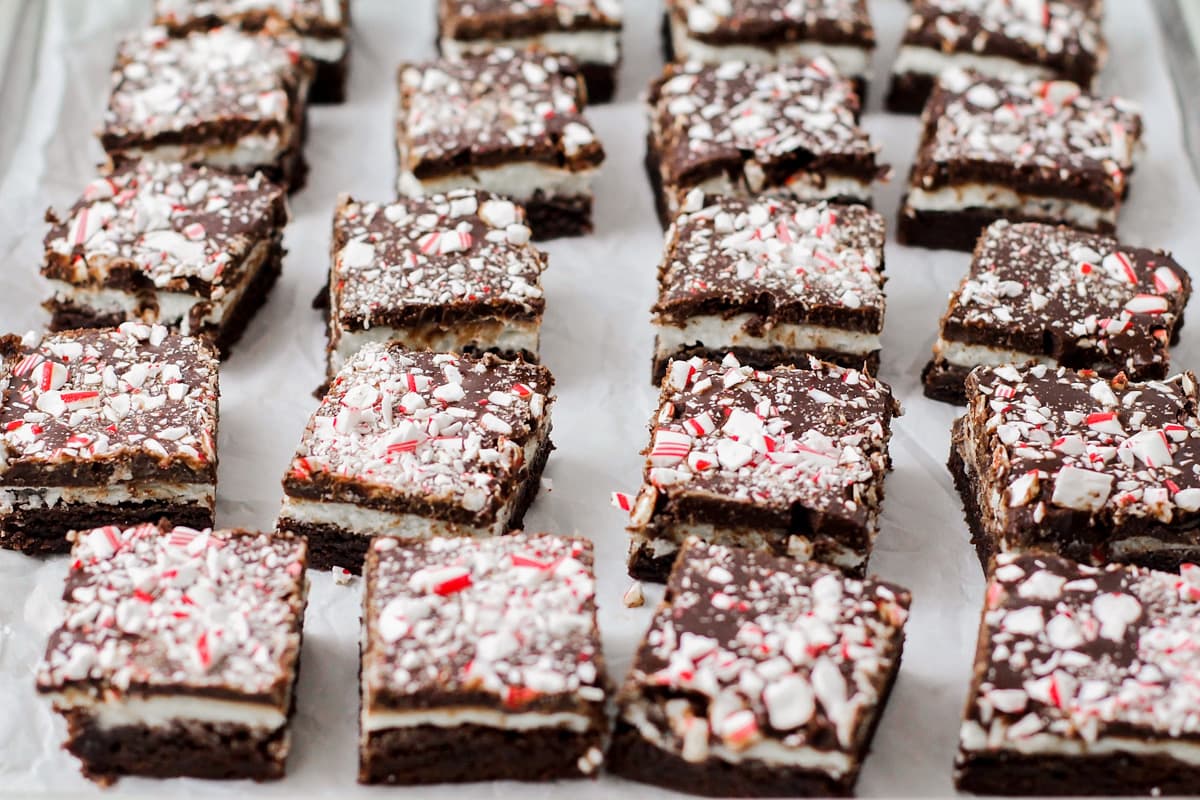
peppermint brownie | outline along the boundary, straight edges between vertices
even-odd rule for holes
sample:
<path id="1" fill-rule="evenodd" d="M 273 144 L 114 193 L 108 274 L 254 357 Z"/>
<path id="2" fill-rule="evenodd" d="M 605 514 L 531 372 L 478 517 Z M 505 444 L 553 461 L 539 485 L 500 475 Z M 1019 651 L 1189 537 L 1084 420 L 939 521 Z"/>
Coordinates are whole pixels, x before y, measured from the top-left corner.
<path id="1" fill-rule="evenodd" d="M 508 48 L 516 50 L 536 49 L 563 54 L 574 59 L 586 86 L 588 100 L 596 104 L 613 99 L 621 57 L 621 33 L 623 25 L 623 0 L 474 0 L 438 0 L 439 49 L 442 55 L 452 58 L 484 54 L 496 48 Z"/>
<path id="2" fill-rule="evenodd" d="M 887 103 L 889 110 L 900 113 L 920 113 L 940 73 L 950 68 L 967 68 L 996 79 L 1023 81 L 1064 79 L 1089 88 L 1106 58 L 1107 50 L 1103 29 L 1103 0 L 1035 0 L 1026 3 L 1009 0 L 913 0 L 911 12 L 892 72 L 892 81 Z"/>
<path id="3" fill-rule="evenodd" d="M 341 567 L 359 573 L 370 537 L 497 536 L 520 527 L 525 512 L 534 499 L 550 450 L 550 412 L 553 378 L 546 368 L 518 361 L 503 361 L 488 353 L 481 358 L 452 354 L 407 351 L 398 342 L 369 342 L 350 358 L 333 380 L 324 400 L 310 419 L 283 483 L 285 496 L 277 527 L 308 536 L 315 568 Z"/>
<path id="4" fill-rule="evenodd" d="M 304 575 L 307 548 L 300 537 L 235 530 L 201 531 L 144 524 L 124 529 L 114 525 L 74 534 L 71 566 L 66 581 L 64 623 L 53 632 L 37 674 L 37 688 L 66 719 L 68 735 L 64 747 L 81 761 L 83 775 L 105 785 L 123 776 L 272 780 L 282 778 L 290 746 L 289 720 L 293 709 L 307 587 Z"/>
<path id="5" fill-rule="evenodd" d="M 952 68 L 941 75 L 923 116 L 923 131 L 900 215 L 898 235 L 902 243 L 920 246 L 971 250 L 984 227 L 999 219 L 1064 224 L 1087 231 L 1113 234 L 1142 133 L 1141 117 L 1131 104 L 1118 98 L 1106 100 L 1084 94 L 1077 85 L 1067 82 L 1008 83 Z"/>
<path id="6" fill-rule="evenodd" d="M 667 60 L 713 62 L 740 61 L 765 64 L 780 63 L 802 63 L 823 55 L 831 60 L 840 73 L 854 80 L 861 94 L 869 78 L 875 35 L 866 0 L 667 0 L 664 33 Z"/>
<path id="7" fill-rule="evenodd" d="M 668 233 L 664 257 L 658 271 L 659 295 L 653 311 L 657 333 L 653 369 L 655 381 L 661 381 L 670 360 L 699 356 L 717 361 L 732 352 L 741 363 L 763 368 L 787 364 L 806 364 L 809 354 L 840 364 L 877 371 L 884 311 L 883 262 L 885 223 L 881 215 L 862 206 L 844 206 L 766 198 L 755 200 L 722 196 L 707 202 L 701 190 L 692 190 Z"/>
<path id="8" fill-rule="evenodd" d="M 294 191 L 303 185 L 307 170 L 302 148 L 306 129 L 306 98 L 313 70 L 311 63 L 299 56 L 297 40 L 241 32 L 227 26 L 171 38 L 163 27 L 154 27 L 126 37 L 119 46 L 112 78 L 112 89 L 99 140 L 115 167 L 141 159 L 194 163 L 246 173 L 261 171 Z"/>
<path id="9" fill-rule="evenodd" d="M 4 388 L 0 405 L 0 547 L 36 554 L 64 552 L 68 549 L 67 531 L 107 524 L 128 525 L 167 517 L 175 523 L 203 527 L 213 524 L 217 470 L 218 371 L 215 352 L 202 340 L 169 333 L 164 327 L 125 323 L 119 329 L 70 331 L 39 336 L 0 337 L 0 379 Z"/>
<path id="10" fill-rule="evenodd" d="M 618 696 L 618 717 L 608 758 L 610 770 L 617 775 L 689 793 L 719 797 L 850 796 L 899 668 L 910 599 L 908 591 L 880 581 L 849 578 L 830 568 L 692 539 L 685 544 L 671 574 L 665 596 L 635 657 L 633 667 Z"/>
<path id="11" fill-rule="evenodd" d="M 415 198 L 469 187 L 509 197 L 526 208 L 534 239 L 545 239 L 586 234 L 592 230 L 593 178 L 604 158 L 604 150 L 582 112 L 587 97 L 577 64 L 567 56 L 523 53 L 502 47 L 479 56 L 402 65 L 399 72 L 400 100 L 396 142 L 399 166 L 398 194 Z"/>
<path id="12" fill-rule="evenodd" d="M 421 198 L 402 199 L 391 204 L 365 203 L 343 196 L 334 214 L 329 306 L 328 374 L 331 378 L 364 342 L 395 340 L 409 349 L 475 353 L 494 352 L 508 358 L 538 359 L 540 323 L 545 304 L 540 278 L 547 263 L 546 255 L 531 245 L 524 209 L 505 198 L 469 189 Z"/>
<path id="13" fill-rule="evenodd" d="M 251 32 L 290 33 L 299 38 L 301 52 L 314 62 L 316 71 L 307 99 L 314 103 L 340 103 L 344 101 L 349 67 L 350 0 L 155 0 L 155 23 L 167 27 L 172 35 L 181 36 L 194 31 L 229 25 Z"/>
<path id="14" fill-rule="evenodd" d="M 1067 228 L 1034 223 L 1011 224 L 1001 220 L 988 227 L 977 246 L 969 273 L 951 297 L 931 359 L 923 374 L 926 395 L 950 402 L 964 402 L 964 382 L 973 366 L 1035 361 L 1094 370 L 1107 378 L 1122 372 L 1132 380 L 1162 379 L 1168 372 L 1168 345 L 1176 342 L 1191 288 L 1189 275 L 1165 252 L 1126 246 L 1112 239 Z"/>
<path id="15" fill-rule="evenodd" d="M 419 784 L 495 780 L 546 781 L 595 775 L 603 760 L 602 743 L 608 727 L 605 709 L 607 682 L 596 617 L 593 545 L 584 539 L 522 533 L 488 540 L 434 538 L 416 543 L 377 538 L 367 555 L 361 681 L 360 783 Z"/>
<path id="16" fill-rule="evenodd" d="M 730 355 L 721 363 L 693 359 L 671 361 L 663 382 L 657 414 L 651 424 L 651 443 L 645 451 L 644 484 L 631 508 L 629 573 L 635 578 L 663 582 L 680 547 L 688 537 L 835 565 L 850 573 L 862 576 L 877 534 L 892 417 L 900 413 L 889 387 L 861 372 L 810 359 L 805 370 L 783 366 L 765 372 L 742 366 Z"/>
<path id="17" fill-rule="evenodd" d="M 1117 565 L 1094 569 L 1051 555 L 1000 554 L 989 587 L 956 767 L 958 789 L 985 794 L 1026 795 L 1185 795 L 1193 792 L 1200 775 L 1196 757 L 1200 749 L 1200 691 L 1195 680 L 1200 664 L 1195 644 L 1200 634 L 1200 569 L 1188 564 L 1179 575 Z"/>
<path id="18" fill-rule="evenodd" d="M 41 272 L 54 292 L 44 305 L 52 313 L 51 330 L 114 327 L 127 320 L 161 324 L 182 333 L 209 339 L 224 355 L 241 336 L 280 275 L 284 251 L 281 237 L 289 215 L 284 190 L 259 173 L 250 176 L 169 162 L 140 161 L 119 167 L 112 175 L 91 182 L 70 210 L 61 219 L 52 211 L 46 215 L 51 227 L 45 238 Z"/>
<path id="19" fill-rule="evenodd" d="M 851 81 L 840 76 L 831 62 L 823 56 L 805 64 L 760 65 L 734 61 L 711 66 L 693 62 L 667 66 L 663 75 L 652 83 L 648 95 L 650 118 L 646 165 L 664 228 L 690 190 L 744 197 L 770 193 L 806 201 L 824 200 L 870 204 L 872 183 L 890 172 L 876 161 L 878 151 L 858 122 L 859 100 Z"/>
<path id="20" fill-rule="evenodd" d="M 1194 376 L 1186 372 L 1161 381 L 1129 382 L 1122 373 L 1109 380 L 1091 372 L 1039 366 L 978 368 L 966 380 L 968 412 L 954 424 L 949 465 L 963 501 L 973 540 L 984 568 L 996 553 L 1052 552 L 1085 563 L 1125 562 L 1172 571 L 1200 557 L 1200 424 L 1197 414 L 1197 391 Z"/>

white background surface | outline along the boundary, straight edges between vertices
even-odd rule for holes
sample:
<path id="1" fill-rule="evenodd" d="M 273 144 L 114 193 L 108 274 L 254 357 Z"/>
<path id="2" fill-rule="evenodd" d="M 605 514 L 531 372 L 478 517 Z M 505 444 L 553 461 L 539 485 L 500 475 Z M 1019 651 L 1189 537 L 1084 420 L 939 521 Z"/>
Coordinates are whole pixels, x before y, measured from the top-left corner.
<path id="1" fill-rule="evenodd" d="M 597 186 L 597 234 L 551 243 L 542 357 L 558 379 L 554 452 L 546 472 L 554 490 L 542 493 L 527 519 L 529 528 L 587 535 L 597 543 L 601 622 L 613 678 L 621 680 L 660 590 L 648 588 L 646 609 L 624 609 L 626 535 L 622 515 L 607 504 L 610 490 L 636 491 L 654 389 L 648 384 L 652 337 L 649 321 L 661 235 L 641 165 L 644 130 L 639 91 L 659 68 L 657 1 L 625 0 L 629 8 L 619 102 L 589 110 L 609 157 Z M 966 269 L 968 255 L 904 249 L 888 242 L 888 299 L 882 377 L 893 385 L 907 412 L 896 424 L 882 530 L 870 569 L 913 590 L 915 600 L 902 672 L 858 786 L 862 795 L 923 796 L 951 794 L 951 766 L 981 600 L 982 579 L 944 463 L 955 409 L 923 398 L 918 380 L 948 294 Z M 338 192 L 348 191 L 364 199 L 388 199 L 395 170 L 392 137 L 395 67 L 399 61 L 433 55 L 433 0 L 356 0 L 349 104 L 312 110 L 309 186 L 295 197 L 283 278 L 222 371 L 218 525 L 270 527 L 278 508 L 280 478 L 315 401 L 310 392 L 322 380 L 323 326 L 309 304 L 325 281 L 331 212 Z M 44 39 L 29 118 L 2 121 L 25 130 L 13 166 L 0 185 L 0 328 L 17 332 L 44 325 L 43 286 L 37 277 L 45 207 L 66 207 L 89 179 L 102 154 L 92 136 L 103 110 L 116 38 L 144 21 L 149 0 L 46 0 Z M 356 787 L 356 688 L 359 582 L 336 587 L 327 575 L 313 575 L 290 771 L 283 783 L 260 785 L 124 779 L 113 794 L 336 795 L 372 792 L 407 797 L 601 797 L 619 791 L 644 796 L 667 794 L 610 779 L 543 786 L 489 785 L 377 790 Z M 56 624 L 65 559 L 42 561 L 0 552 L 0 792 L 97 793 L 59 746 L 64 726 L 33 691 L 33 671 L 49 630 Z M 1141 101 L 1146 112 L 1148 150 L 1138 166 L 1120 230 L 1132 242 L 1172 249 L 1186 268 L 1197 258 L 1199 190 L 1183 155 L 1176 108 L 1146 0 L 1109 3 L 1112 55 L 1100 88 Z M 880 43 L 865 123 L 897 172 L 876 194 L 876 205 L 892 223 L 918 132 L 916 119 L 882 114 L 881 98 L 906 12 L 902 0 L 871 0 Z M 1196 322 L 1174 354 L 1177 367 L 1196 366 Z"/>

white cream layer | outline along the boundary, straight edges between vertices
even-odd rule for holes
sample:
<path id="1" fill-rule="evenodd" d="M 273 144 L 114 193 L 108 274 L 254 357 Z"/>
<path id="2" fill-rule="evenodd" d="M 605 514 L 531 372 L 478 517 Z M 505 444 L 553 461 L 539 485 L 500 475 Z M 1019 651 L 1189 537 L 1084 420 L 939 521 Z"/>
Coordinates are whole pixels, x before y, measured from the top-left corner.
<path id="1" fill-rule="evenodd" d="M 1006 364 L 1021 364 L 1032 360 L 1047 365 L 1055 365 L 1055 360 L 1040 354 L 1034 354 L 985 345 L 963 343 L 939 338 L 933 347 L 935 357 L 955 366 L 971 368 L 978 366 L 998 366 Z"/>
<path id="2" fill-rule="evenodd" d="M 1124 753 L 1135 755 L 1165 755 L 1189 765 L 1200 765 L 1200 742 L 1175 739 L 1146 740 L 1121 737 L 1102 737 L 1093 742 L 1086 742 L 1080 739 L 1068 739 L 1049 733 L 1041 733 L 1013 740 L 1006 736 L 1006 728 L 994 724 L 990 733 L 976 722 L 968 720 L 961 728 L 960 745 L 965 752 L 1014 752 L 1031 755 L 1062 755 L 1079 756 Z"/>
<path id="3" fill-rule="evenodd" d="M 688 318 L 682 327 L 668 324 L 656 325 L 658 340 L 657 352 L 659 356 L 672 354 L 681 348 L 699 344 L 712 349 L 743 347 L 767 349 L 774 347 L 802 350 L 825 350 L 852 355 L 866 355 L 881 348 L 880 335 L 800 323 L 782 323 L 772 326 L 762 336 L 750 335 L 743 328 L 755 319 L 755 315 L 740 314 L 727 318 L 717 315 L 704 315 Z"/>
<path id="4" fill-rule="evenodd" d="M 339 62 L 344 56 L 347 50 L 347 43 L 345 39 L 339 38 L 327 38 L 305 37 L 301 40 L 301 51 L 307 56 L 315 61 L 331 63 Z"/>
<path id="5" fill-rule="evenodd" d="M 715 63 L 734 61 L 758 64 L 767 64 L 807 62 L 823 54 L 831 60 L 843 76 L 865 79 L 870 71 L 871 49 L 847 45 L 834 45 L 811 41 L 788 42 L 773 48 L 746 43 L 715 45 L 691 37 L 686 25 L 672 15 L 669 19 L 671 38 L 676 60 Z"/>
<path id="6" fill-rule="evenodd" d="M 649 544 L 653 557 L 658 558 L 675 553 L 688 537 L 694 536 L 707 543 L 764 551 L 773 550 L 772 543 L 786 538 L 788 555 L 800 561 L 811 561 L 814 545 L 808 537 L 788 534 L 786 530 L 774 530 L 760 531 L 743 528 L 733 528 L 704 523 L 675 524 L 664 530 L 655 530 L 655 537 L 637 533 L 631 534 L 631 548 L 636 549 Z M 855 569 L 865 563 L 867 555 L 825 539 L 823 546 L 823 563 L 831 563 L 845 569 Z"/>
<path id="7" fill-rule="evenodd" d="M 173 162 L 180 161 L 200 162 L 213 167 L 245 171 L 257 167 L 274 167 L 290 145 L 289 138 L 281 137 L 277 132 L 265 135 L 254 134 L 242 137 L 234 144 L 212 143 L 190 143 L 186 145 L 162 145 L 143 148 L 133 147 L 121 150 L 121 154 L 131 160 L 142 159 Z"/>
<path id="8" fill-rule="evenodd" d="M 508 713 L 492 709 L 463 707 L 437 710 L 399 711 L 372 711 L 364 709 L 361 716 L 362 731 L 373 732 L 426 725 L 442 728 L 451 728 L 463 725 L 474 725 L 503 730 L 525 731 L 549 728 L 570 730 L 579 733 L 585 732 L 591 728 L 591 719 L 583 715 L 565 712 L 551 713 Z"/>
<path id="9" fill-rule="evenodd" d="M 539 189 L 547 197 L 569 197 L 590 196 L 592 192 L 592 179 L 596 172 L 595 168 L 573 171 L 536 162 L 519 162 L 472 170 L 423 180 L 408 171 L 402 171 L 396 184 L 399 195 L 415 197 L 444 193 L 457 189 L 468 188 L 505 195 L 517 201 L 529 201 Z M 406 154 L 400 153 L 400 164 L 408 163 Z"/>
<path id="10" fill-rule="evenodd" d="M 74 505 L 112 505 L 162 500 L 213 507 L 215 502 L 215 486 L 211 484 L 197 484 L 148 482 L 133 484 L 122 484 L 99 487 L 40 487 L 0 486 L 0 513 L 10 513 L 14 511 L 35 510 Z"/>
<path id="11" fill-rule="evenodd" d="M 1061 222 L 1082 228 L 1094 230 L 1104 223 L 1116 225 L 1117 208 L 1102 208 L 1078 201 L 1021 193 L 1001 184 L 969 183 L 932 190 L 910 188 L 906 206 L 919 211 L 957 211 L 975 208 L 991 209 L 1049 222 Z"/>
<path id="12" fill-rule="evenodd" d="M 102 729 L 108 729 L 127 726 L 165 727 L 177 723 L 195 722 L 238 725 L 269 731 L 280 729 L 287 723 L 287 714 L 277 707 L 267 704 L 194 696 L 131 696 L 98 698 L 86 692 L 68 690 L 50 695 L 54 707 L 59 710 L 80 710 L 88 712 Z"/>
<path id="13" fill-rule="evenodd" d="M 338 343 L 330 355 L 330 372 L 337 372 L 351 356 L 368 343 L 382 341 L 396 341 L 408 349 L 441 352 L 461 352 L 470 347 L 486 350 L 493 348 L 514 353 L 525 351 L 536 354 L 539 348 L 540 321 L 490 320 L 485 322 L 471 322 L 449 329 L 438 326 L 398 329 L 387 326 L 377 326 L 364 330 L 344 330 L 340 332 Z"/>
<path id="14" fill-rule="evenodd" d="M 717 195 L 752 196 L 764 191 L 801 201 L 816 201 L 838 198 L 867 203 L 871 200 L 871 184 L 854 177 L 827 174 L 797 173 L 783 185 L 766 186 L 762 170 L 756 161 L 747 161 L 744 167 L 744 174 L 736 182 L 724 173 L 709 178 L 696 184 L 678 188 L 684 190 L 701 189 L 707 194 Z M 672 214 L 678 212 L 678 198 L 667 191 L 667 205 Z"/>
<path id="15" fill-rule="evenodd" d="M 935 49 L 919 46 L 905 45 L 900 48 L 892 69 L 893 75 L 914 74 L 932 76 L 937 76 L 947 69 L 955 67 L 976 72 L 987 77 L 1026 82 L 1053 77 L 1052 71 L 1040 65 L 1017 61 L 1010 58 L 969 53 L 945 53 Z"/>
<path id="16" fill-rule="evenodd" d="M 583 30 L 574 32 L 558 31 L 544 33 L 536 36 L 502 39 L 459 40 L 447 37 L 441 37 L 440 45 L 443 56 L 452 59 L 461 59 L 466 56 L 484 54 L 498 48 L 508 48 L 516 50 L 523 50 L 533 47 L 570 56 L 582 64 L 616 65 L 620 58 L 620 31 Z"/>

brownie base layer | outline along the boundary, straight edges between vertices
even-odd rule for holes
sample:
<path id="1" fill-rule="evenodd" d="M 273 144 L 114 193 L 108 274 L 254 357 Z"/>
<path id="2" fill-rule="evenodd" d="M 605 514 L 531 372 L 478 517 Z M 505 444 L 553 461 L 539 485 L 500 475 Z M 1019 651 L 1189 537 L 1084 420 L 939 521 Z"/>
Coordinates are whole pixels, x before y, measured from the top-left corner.
<path id="1" fill-rule="evenodd" d="M 921 114 L 936 83 L 936 76 L 918 73 L 900 73 L 893 75 L 885 101 L 885 107 L 889 112 L 902 114 Z"/>
<path id="2" fill-rule="evenodd" d="M 85 713 L 74 711 L 65 713 L 68 725 L 68 738 L 63 747 L 80 760 L 84 776 L 103 785 L 109 785 L 125 774 L 155 778 L 189 777 L 207 779 L 250 779 L 258 782 L 283 778 L 289 745 L 288 727 L 266 732 L 231 723 L 182 722 L 163 727 L 125 726 L 105 729 L 100 727 Z"/>
<path id="3" fill-rule="evenodd" d="M 669 362 L 674 359 L 687 359 L 695 356 L 719 362 L 728 354 L 732 354 L 742 365 L 762 370 L 768 370 L 778 366 L 807 367 L 809 355 L 823 361 L 863 371 L 873 375 L 877 374 L 880 363 L 880 351 L 876 350 L 866 354 L 851 354 L 827 350 L 802 350 L 778 347 L 767 349 L 740 347 L 716 349 L 695 345 L 681 348 L 668 355 L 656 355 L 652 362 L 652 380 L 657 386 L 665 376 Z"/>
<path id="4" fill-rule="evenodd" d="M 966 405 L 965 383 L 967 376 L 972 372 L 970 368 L 932 360 L 924 367 L 921 374 L 924 394 L 931 399 L 951 404 Z"/>
<path id="5" fill-rule="evenodd" d="M 654 539 L 643 542 L 635 542 L 631 545 L 627 563 L 627 572 L 631 578 L 645 582 L 665 584 L 667 581 L 679 550 L 673 550 L 665 554 L 656 555 L 653 544 Z M 828 564 L 837 568 L 845 575 L 855 578 L 866 578 L 867 558 L 859 567 L 849 568 Z M 784 555 L 779 552 L 774 555 Z M 812 560 L 821 563 L 819 559 Z"/>
<path id="6" fill-rule="evenodd" d="M 195 504 L 176 504 L 165 501 L 152 501 L 143 503 L 126 503 L 110 505 L 73 505 L 15 511 L 0 518 L 0 549 L 16 550 L 31 555 L 47 555 L 70 552 L 71 544 L 66 537 L 68 532 L 74 530 L 87 530 L 108 525 L 127 527 L 141 523 L 155 523 L 164 519 L 175 525 L 198 529 L 212 528 L 214 517 L 212 508 Z"/>
<path id="7" fill-rule="evenodd" d="M 325 570 L 340 567 L 356 575 L 361 574 L 366 553 L 372 537 L 335 525 L 299 523 L 283 519 L 277 527 L 305 537 L 308 542 L 308 565 L 310 569 Z M 550 454 L 554 448 L 548 438 L 530 465 L 526 478 L 515 501 L 513 514 L 508 523 L 508 530 L 517 530 L 522 527 L 525 515 L 536 497 L 540 486 L 540 480 Z"/>
<path id="8" fill-rule="evenodd" d="M 545 728 L 516 731 L 465 724 L 449 728 L 430 725 L 391 729 L 370 733 L 360 750 L 359 783 L 412 785 L 500 780 L 541 781 L 588 777 L 579 767 L 580 760 L 592 749 L 601 750 L 602 744 L 601 731 L 593 730 L 581 733 L 564 729 Z"/>
<path id="9" fill-rule="evenodd" d="M 533 240 L 542 241 L 565 237 L 577 237 L 589 234 L 593 231 L 593 199 L 592 195 L 558 196 L 547 196 L 538 191 L 531 199 L 524 201 L 527 223 L 531 231 Z"/>
<path id="10" fill-rule="evenodd" d="M 598 104 L 611 102 L 615 96 L 617 77 L 620 64 L 581 63 L 579 68 L 586 87 L 588 104 Z"/>
<path id="11" fill-rule="evenodd" d="M 1061 755 L 991 754 L 960 756 L 954 779 L 959 790 L 984 795 L 1054 796 L 1086 795 L 1091 796 L 1183 796 L 1195 793 L 1200 781 L 1200 766 L 1162 755 L 1141 753 L 1081 756 Z"/>
<path id="12" fill-rule="evenodd" d="M 345 100 L 349 69 L 349 51 L 339 61 L 314 61 L 316 72 L 308 93 L 308 102 L 314 104 L 342 104 Z"/>
<path id="13" fill-rule="evenodd" d="M 923 211 L 909 207 L 906 199 L 900 212 L 896 236 L 901 244 L 934 249 L 949 249 L 969 252 L 974 250 L 979 237 L 987 226 L 1001 219 L 1006 219 L 1012 222 L 1039 222 L 1053 224 L 1069 225 L 1069 221 L 1033 217 L 994 209 L 974 208 L 952 211 Z M 1115 225 L 1102 223 L 1094 228 L 1080 228 L 1088 231 L 1106 235 L 1115 234 Z"/>

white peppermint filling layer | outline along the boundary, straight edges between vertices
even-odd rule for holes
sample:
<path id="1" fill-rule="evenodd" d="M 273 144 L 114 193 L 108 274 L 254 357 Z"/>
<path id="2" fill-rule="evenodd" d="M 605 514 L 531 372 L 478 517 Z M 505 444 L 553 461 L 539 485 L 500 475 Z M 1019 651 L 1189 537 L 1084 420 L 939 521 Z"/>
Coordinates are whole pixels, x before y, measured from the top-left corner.
<path id="1" fill-rule="evenodd" d="M 287 724 L 287 715 L 284 710 L 269 704 L 204 697 L 176 695 L 150 696 L 109 696 L 98 698 L 87 692 L 67 690 L 50 696 L 55 708 L 61 711 L 75 710 L 88 712 L 101 729 L 135 726 L 158 728 L 191 722 L 237 725 L 261 730 L 265 732 L 277 730 Z"/>
<path id="2" fill-rule="evenodd" d="M 770 47 L 748 43 L 714 45 L 691 37 L 686 25 L 671 15 L 670 20 L 670 34 L 676 60 L 715 63 L 733 61 L 757 64 L 780 64 L 808 62 L 822 54 L 829 58 L 841 74 L 847 77 L 865 79 L 870 71 L 871 50 L 863 47 L 826 44 L 816 41 L 804 41 L 784 43 L 776 47 Z"/>
<path id="3" fill-rule="evenodd" d="M 1032 361 L 1047 365 L 1055 365 L 1055 360 L 1042 354 L 1034 354 L 987 345 L 971 344 L 938 338 L 933 348 L 935 358 L 955 366 L 970 368 L 978 366 L 1000 366 L 1006 364 L 1021 364 Z"/>
<path id="4" fill-rule="evenodd" d="M 767 349 L 777 347 L 799 350 L 822 350 L 853 355 L 867 355 L 881 348 L 880 334 L 860 332 L 802 323 L 779 323 L 766 330 L 764 335 L 752 335 L 743 328 L 758 318 L 754 314 L 739 314 L 727 318 L 717 315 L 702 315 L 688 318 L 682 326 L 661 323 L 655 327 L 658 336 L 657 351 L 658 356 L 669 355 L 683 348 L 698 344 L 711 349 L 742 347 Z"/>
<path id="5" fill-rule="evenodd" d="M 474 189 L 504 195 L 519 202 L 530 201 L 539 190 L 547 197 L 575 197 L 592 196 L 592 179 L 596 172 L 595 167 L 573 171 L 536 162 L 515 162 L 420 180 L 410 171 L 402 170 L 397 182 L 397 190 L 400 195 L 414 197 L 445 193 L 458 189 Z M 405 164 L 408 160 L 405 153 L 401 153 L 400 163 Z"/>
<path id="6" fill-rule="evenodd" d="M 330 63 L 337 63 L 343 58 L 347 50 L 347 41 L 342 38 L 327 38 L 305 37 L 301 39 L 300 48 L 303 54 L 316 61 Z"/>
<path id="7" fill-rule="evenodd" d="M 81 505 L 88 506 L 163 501 L 200 505 L 212 508 L 215 504 L 215 484 L 162 483 L 147 482 L 143 483 L 128 483 L 97 487 L 46 487 L 0 486 L 0 513 L 12 513 L 16 511 L 51 509 L 63 506 Z"/>
<path id="8" fill-rule="evenodd" d="M 201 162 L 209 166 L 243 171 L 258 167 L 274 167 L 290 146 L 290 136 L 282 137 L 277 132 L 265 135 L 255 134 L 243 136 L 233 144 L 217 143 L 190 143 L 186 145 L 162 145 L 147 147 L 133 147 L 121 150 L 121 154 L 130 159 L 141 159 L 172 162 Z"/>
<path id="9" fill-rule="evenodd" d="M 909 190 L 907 204 L 909 208 L 919 211 L 942 212 L 979 208 L 1017 214 L 1031 219 L 1065 223 L 1085 229 L 1096 230 L 1103 224 L 1116 225 L 1117 208 L 1102 208 L 1078 201 L 1021 193 L 1001 184 L 968 183 L 931 190 L 914 187 Z"/>
<path id="10" fill-rule="evenodd" d="M 515 353 L 525 351 L 536 354 L 539 348 L 540 320 L 490 320 L 462 324 L 450 329 L 440 326 L 428 326 L 399 329 L 386 326 L 377 326 L 364 330 L 340 330 L 336 347 L 330 354 L 330 372 L 337 372 L 352 355 L 368 343 L 383 341 L 397 341 L 409 350 L 429 350 L 437 352 L 461 352 L 470 347 L 486 350 L 496 348 L 503 352 Z"/>
<path id="11" fill-rule="evenodd" d="M 462 707 L 435 710 L 393 711 L 364 709 L 361 718 L 363 732 L 375 732 L 427 725 L 442 728 L 452 728 L 464 725 L 473 725 L 502 730 L 525 731 L 550 728 L 569 730 L 578 733 L 588 732 L 592 725 L 591 719 L 584 715 L 566 712 L 548 713 L 511 713 L 485 708 Z"/>
<path id="12" fill-rule="evenodd" d="M 1117 736 L 1103 737 L 1091 742 L 1073 738 L 1069 739 L 1050 733 L 1040 733 L 1013 739 L 1007 736 L 1007 727 L 994 722 L 989 732 L 975 721 L 967 721 L 961 727 L 960 746 L 966 752 L 1015 752 L 1028 755 L 1047 755 L 1091 756 L 1123 753 L 1133 755 L 1164 755 L 1190 765 L 1200 765 L 1200 742 L 1169 738 L 1157 739 L 1135 739 Z"/>
<path id="13" fill-rule="evenodd" d="M 676 552 L 689 537 L 694 536 L 707 543 L 763 551 L 773 551 L 773 543 L 786 539 L 788 556 L 800 561 L 810 561 L 813 557 L 814 545 L 808 537 L 789 533 L 782 529 L 758 530 L 721 526 L 705 523 L 673 524 L 667 528 L 656 529 L 654 537 L 637 532 L 631 534 L 631 546 L 635 549 L 648 545 L 654 558 L 660 558 Z M 827 539 L 822 542 L 822 563 L 830 563 L 845 569 L 854 569 L 866 563 L 867 555 Z"/>
<path id="14" fill-rule="evenodd" d="M 871 184 L 855 177 L 832 174 L 796 173 L 783 185 L 766 185 L 763 171 L 758 162 L 752 160 L 745 163 L 743 174 L 735 181 L 725 172 L 692 185 L 678 187 L 681 195 L 691 190 L 698 188 L 707 194 L 746 197 L 766 192 L 800 201 L 830 200 L 835 198 L 866 203 L 871 201 Z M 667 204 L 672 214 L 678 211 L 680 198 L 667 191 Z"/>
<path id="15" fill-rule="evenodd" d="M 621 55 L 619 31 L 582 30 L 573 32 L 563 31 L 548 32 L 529 37 L 465 40 L 442 37 L 439 43 L 443 56 L 452 59 L 461 59 L 467 56 L 485 54 L 497 48 L 508 48 L 516 50 L 523 50 L 533 47 L 570 56 L 582 64 L 616 65 Z"/>
<path id="16" fill-rule="evenodd" d="M 915 74 L 935 77 L 950 68 L 959 68 L 975 72 L 986 77 L 1026 82 L 1054 77 L 1053 71 L 1041 65 L 1017 61 L 1006 57 L 963 53 L 945 53 L 939 50 L 919 46 L 905 45 L 900 48 L 892 69 L 893 75 Z"/>

